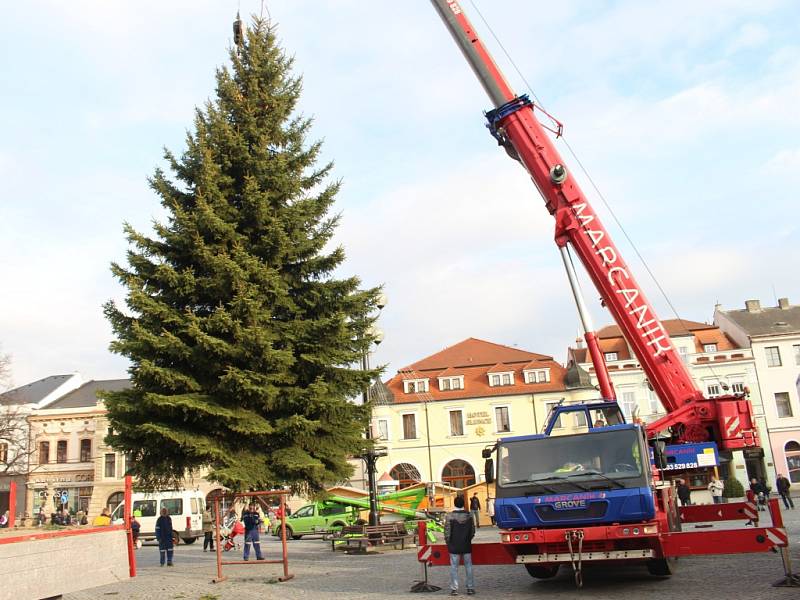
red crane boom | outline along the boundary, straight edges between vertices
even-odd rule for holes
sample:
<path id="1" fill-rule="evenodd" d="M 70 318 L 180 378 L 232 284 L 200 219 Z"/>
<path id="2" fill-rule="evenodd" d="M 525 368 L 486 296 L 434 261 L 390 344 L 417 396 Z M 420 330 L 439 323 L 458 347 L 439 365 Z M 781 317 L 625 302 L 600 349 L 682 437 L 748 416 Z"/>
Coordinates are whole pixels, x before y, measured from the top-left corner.
<path id="1" fill-rule="evenodd" d="M 651 385 L 667 411 L 666 417 L 648 425 L 648 431 L 654 435 L 670 428 L 678 441 L 716 441 L 721 449 L 730 450 L 759 445 L 750 403 L 744 396 L 731 395 L 708 399 L 698 390 L 666 331 L 600 219 L 566 166 L 550 137 L 536 117 L 534 104 L 525 96 L 517 96 L 510 87 L 456 0 L 431 0 L 495 106 L 487 114 L 490 130 L 501 145 L 525 167 L 543 198 L 547 209 L 555 218 L 555 241 L 560 248 L 571 247 L 577 255 L 639 361 Z M 605 367 L 592 333 L 587 339 L 603 395 L 613 398 L 609 382 L 604 381 Z"/>

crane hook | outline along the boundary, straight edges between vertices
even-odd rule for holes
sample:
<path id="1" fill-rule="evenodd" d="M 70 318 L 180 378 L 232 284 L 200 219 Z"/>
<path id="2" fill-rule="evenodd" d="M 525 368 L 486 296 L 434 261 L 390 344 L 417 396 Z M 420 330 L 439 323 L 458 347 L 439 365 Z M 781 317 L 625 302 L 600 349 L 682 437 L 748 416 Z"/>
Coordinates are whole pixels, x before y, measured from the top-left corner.
<path id="1" fill-rule="evenodd" d="M 241 48 L 243 44 L 244 38 L 244 29 L 242 21 L 240 17 L 239 11 L 237 11 L 237 15 L 236 19 L 233 23 L 234 44 L 239 48 Z"/>

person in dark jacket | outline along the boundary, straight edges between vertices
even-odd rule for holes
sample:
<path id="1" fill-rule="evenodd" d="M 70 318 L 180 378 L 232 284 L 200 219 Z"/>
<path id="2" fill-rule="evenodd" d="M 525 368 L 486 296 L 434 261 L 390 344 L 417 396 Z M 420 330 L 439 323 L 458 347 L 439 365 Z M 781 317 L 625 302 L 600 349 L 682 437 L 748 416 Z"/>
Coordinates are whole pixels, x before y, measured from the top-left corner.
<path id="1" fill-rule="evenodd" d="M 682 506 L 687 506 L 691 505 L 691 493 L 690 489 L 684 479 L 679 479 L 677 485 L 677 494 Z"/>
<path id="2" fill-rule="evenodd" d="M 156 520 L 155 533 L 159 545 L 160 555 L 160 564 L 163 568 L 166 559 L 167 566 L 173 566 L 174 543 L 173 536 L 173 528 L 171 519 L 166 508 L 161 508 L 161 516 Z"/>
<path id="3" fill-rule="evenodd" d="M 473 518 L 476 528 L 480 527 L 479 521 L 480 517 L 480 513 L 481 505 L 477 493 L 473 493 L 473 495 L 470 499 L 470 512 Z"/>
<path id="4" fill-rule="evenodd" d="M 241 519 L 244 525 L 245 531 L 245 541 L 243 557 L 245 561 L 249 560 L 250 549 L 251 543 L 254 547 L 257 561 L 264 560 L 261 551 L 259 530 L 262 520 L 255 503 L 250 503 L 247 508 L 243 511 Z"/>
<path id="5" fill-rule="evenodd" d="M 756 501 L 758 510 L 761 511 L 766 510 L 766 503 L 768 491 L 765 485 L 755 478 L 751 479 L 750 489 L 753 493 Z"/>
<path id="6" fill-rule="evenodd" d="M 471 595 L 475 593 L 474 577 L 471 550 L 471 542 L 475 534 L 475 526 L 472 516 L 464 510 L 464 497 L 459 495 L 454 499 L 454 510 L 445 517 L 445 538 L 450 556 L 450 587 L 452 596 L 457 595 L 458 585 L 458 565 L 462 559 L 466 572 L 466 582 L 467 594 Z"/>
<path id="7" fill-rule="evenodd" d="M 789 479 L 782 474 L 778 474 L 776 481 L 777 490 L 787 509 L 794 509 L 794 504 L 790 492 L 791 483 Z"/>

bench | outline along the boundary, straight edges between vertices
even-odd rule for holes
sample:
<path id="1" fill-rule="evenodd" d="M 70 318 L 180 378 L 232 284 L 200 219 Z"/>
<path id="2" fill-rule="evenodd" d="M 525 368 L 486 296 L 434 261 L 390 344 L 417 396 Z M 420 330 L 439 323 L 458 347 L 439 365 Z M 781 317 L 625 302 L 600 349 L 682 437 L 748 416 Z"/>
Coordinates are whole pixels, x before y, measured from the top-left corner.
<path id="1" fill-rule="evenodd" d="M 331 540 L 332 551 L 336 550 L 337 542 L 341 543 L 348 539 L 364 537 L 364 525 L 343 526 L 340 530 L 329 535 L 327 539 Z"/>
<path id="2" fill-rule="evenodd" d="M 401 522 L 392 523 L 372 526 L 364 526 L 361 533 L 351 532 L 345 532 L 346 527 L 342 529 L 342 534 L 337 540 L 342 542 L 341 546 L 348 550 L 352 547 L 357 547 L 359 552 L 364 552 L 368 546 L 386 545 L 391 544 L 395 549 L 399 543 L 401 549 L 405 549 L 406 540 L 412 541 L 416 538 L 414 533 L 409 533 L 406 528 L 405 523 Z M 336 539 L 332 543 L 332 549 L 336 549 Z"/>

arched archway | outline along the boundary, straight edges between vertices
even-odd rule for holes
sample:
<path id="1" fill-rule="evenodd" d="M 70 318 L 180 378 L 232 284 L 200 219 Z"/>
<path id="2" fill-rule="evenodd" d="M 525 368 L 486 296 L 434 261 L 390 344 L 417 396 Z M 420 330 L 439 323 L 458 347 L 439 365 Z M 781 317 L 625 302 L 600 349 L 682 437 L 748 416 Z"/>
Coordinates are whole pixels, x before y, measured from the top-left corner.
<path id="1" fill-rule="evenodd" d="M 419 471 L 414 465 L 407 463 L 399 463 L 391 469 L 389 473 L 391 477 L 399 482 L 399 489 L 403 489 L 421 482 L 421 477 Z"/>
<path id="2" fill-rule="evenodd" d="M 442 470 L 442 481 L 447 485 L 458 488 L 463 488 L 472 485 L 476 483 L 475 472 L 472 466 L 466 461 L 459 459 L 454 459 L 447 463 Z"/>
<path id="3" fill-rule="evenodd" d="M 113 512 L 116 507 L 124 501 L 124 492 L 120 491 L 111 494 L 108 498 L 106 504 L 110 512 Z"/>
<path id="4" fill-rule="evenodd" d="M 788 472 L 787 476 L 792 483 L 800 483 L 800 443 L 794 441 L 790 441 L 785 444 L 784 448 L 786 459 Z"/>

